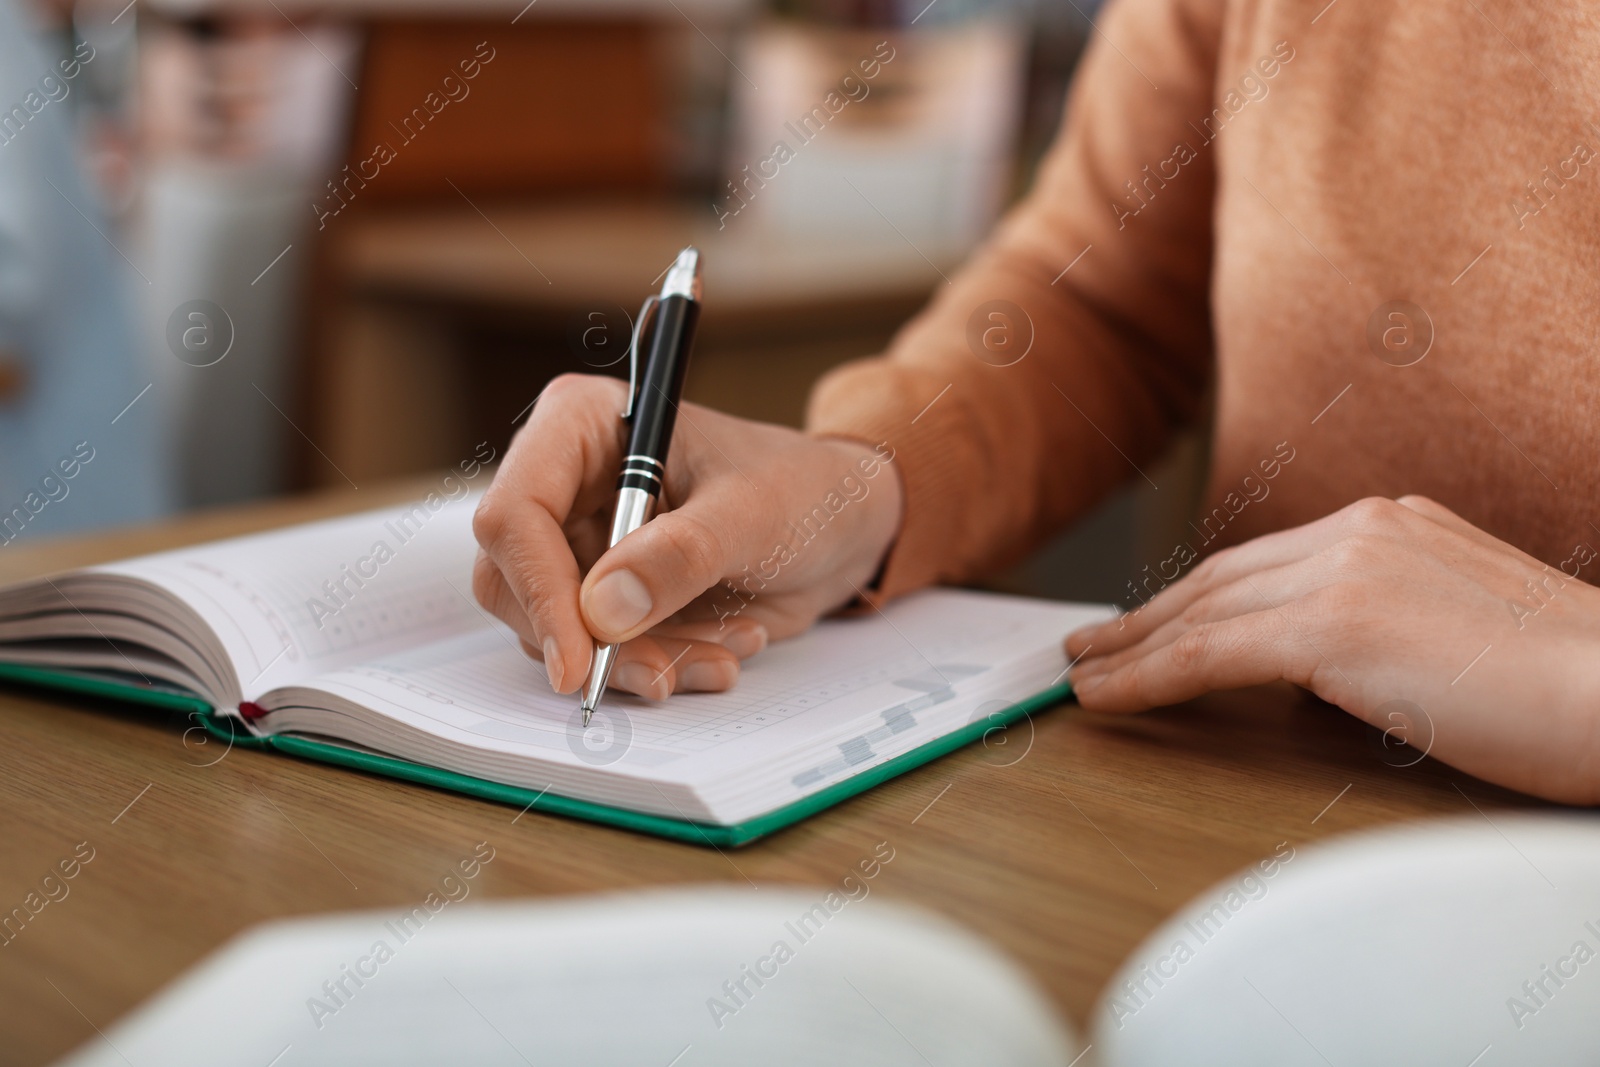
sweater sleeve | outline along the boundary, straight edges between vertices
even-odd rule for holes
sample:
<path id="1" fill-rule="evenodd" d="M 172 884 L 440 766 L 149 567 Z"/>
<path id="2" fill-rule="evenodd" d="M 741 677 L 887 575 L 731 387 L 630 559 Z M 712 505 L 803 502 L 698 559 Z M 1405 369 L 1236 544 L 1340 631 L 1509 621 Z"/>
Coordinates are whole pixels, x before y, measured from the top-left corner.
<path id="1" fill-rule="evenodd" d="M 1013 561 L 1139 472 L 1196 412 L 1213 363 L 1208 294 L 1212 252 L 1213 153 L 1199 124 L 1211 113 L 1223 5 L 1212 0 L 1110 0 L 1080 67 L 1060 133 L 1028 197 L 1009 213 L 983 247 L 880 356 L 839 367 L 818 384 L 808 405 L 808 431 L 892 447 L 904 490 L 904 523 L 882 573 L 877 592 L 887 598 L 939 581 L 961 581 Z"/>

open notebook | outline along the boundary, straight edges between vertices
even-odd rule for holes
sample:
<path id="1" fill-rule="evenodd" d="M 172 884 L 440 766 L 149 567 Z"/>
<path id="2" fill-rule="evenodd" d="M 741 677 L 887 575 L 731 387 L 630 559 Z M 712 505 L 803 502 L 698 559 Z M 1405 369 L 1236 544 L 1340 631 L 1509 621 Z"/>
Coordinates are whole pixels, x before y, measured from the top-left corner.
<path id="1" fill-rule="evenodd" d="M 1067 696 L 1061 638 L 1069 629 L 1110 610 L 962 591 L 928 591 L 861 618 L 830 620 L 751 659 L 733 691 L 650 702 L 611 691 L 588 730 L 581 727 L 576 698 L 552 693 L 541 665 L 525 657 L 511 631 L 481 611 L 470 592 L 473 496 L 451 501 L 435 494 L 430 501 L 166 552 L 0 589 L 0 677 L 189 709 L 228 743 L 276 749 L 505 801 L 703 843 L 740 845 Z"/>

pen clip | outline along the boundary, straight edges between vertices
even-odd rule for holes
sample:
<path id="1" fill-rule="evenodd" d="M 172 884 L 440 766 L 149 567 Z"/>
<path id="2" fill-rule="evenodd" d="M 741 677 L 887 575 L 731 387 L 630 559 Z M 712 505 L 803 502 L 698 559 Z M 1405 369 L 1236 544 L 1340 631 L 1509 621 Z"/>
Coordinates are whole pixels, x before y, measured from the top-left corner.
<path id="1" fill-rule="evenodd" d="M 630 372 L 627 407 L 622 414 L 623 419 L 630 419 L 635 406 L 639 384 L 639 348 L 648 322 L 653 315 L 659 302 L 658 294 L 648 296 L 641 307 L 637 321 L 634 326 L 629 350 Z"/>

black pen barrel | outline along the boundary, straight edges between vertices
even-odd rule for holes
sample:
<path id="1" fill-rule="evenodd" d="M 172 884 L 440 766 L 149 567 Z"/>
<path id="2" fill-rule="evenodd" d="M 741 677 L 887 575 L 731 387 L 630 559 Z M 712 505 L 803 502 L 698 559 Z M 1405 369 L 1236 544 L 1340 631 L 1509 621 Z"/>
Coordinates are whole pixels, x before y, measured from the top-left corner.
<path id="1" fill-rule="evenodd" d="M 660 299 L 649 341 L 649 353 L 635 406 L 627 451 L 617 485 L 617 489 L 640 488 L 657 497 L 661 492 L 665 458 L 674 427 L 700 311 L 699 302 L 684 296 L 672 295 Z"/>

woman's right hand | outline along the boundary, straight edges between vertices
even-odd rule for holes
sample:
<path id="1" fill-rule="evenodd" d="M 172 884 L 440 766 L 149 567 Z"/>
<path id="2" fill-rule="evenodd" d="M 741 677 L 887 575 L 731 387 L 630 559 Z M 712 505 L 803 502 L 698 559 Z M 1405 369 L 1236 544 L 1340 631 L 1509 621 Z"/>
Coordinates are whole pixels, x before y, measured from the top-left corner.
<path id="1" fill-rule="evenodd" d="M 740 662 L 772 640 L 792 636 L 859 595 L 877 572 L 899 529 L 903 497 L 891 450 L 737 418 L 689 403 L 680 405 L 667 465 L 664 494 L 657 517 L 609 550 L 606 545 L 627 428 L 619 416 L 626 403 L 626 383 L 608 377 L 567 375 L 550 382 L 517 436 L 475 514 L 474 528 L 480 547 L 472 583 L 479 602 L 518 633 L 528 654 L 544 661 L 554 690 L 573 693 L 585 682 L 596 641 L 622 644 L 610 685 L 656 700 L 682 690 L 724 690 L 735 684 Z"/>

